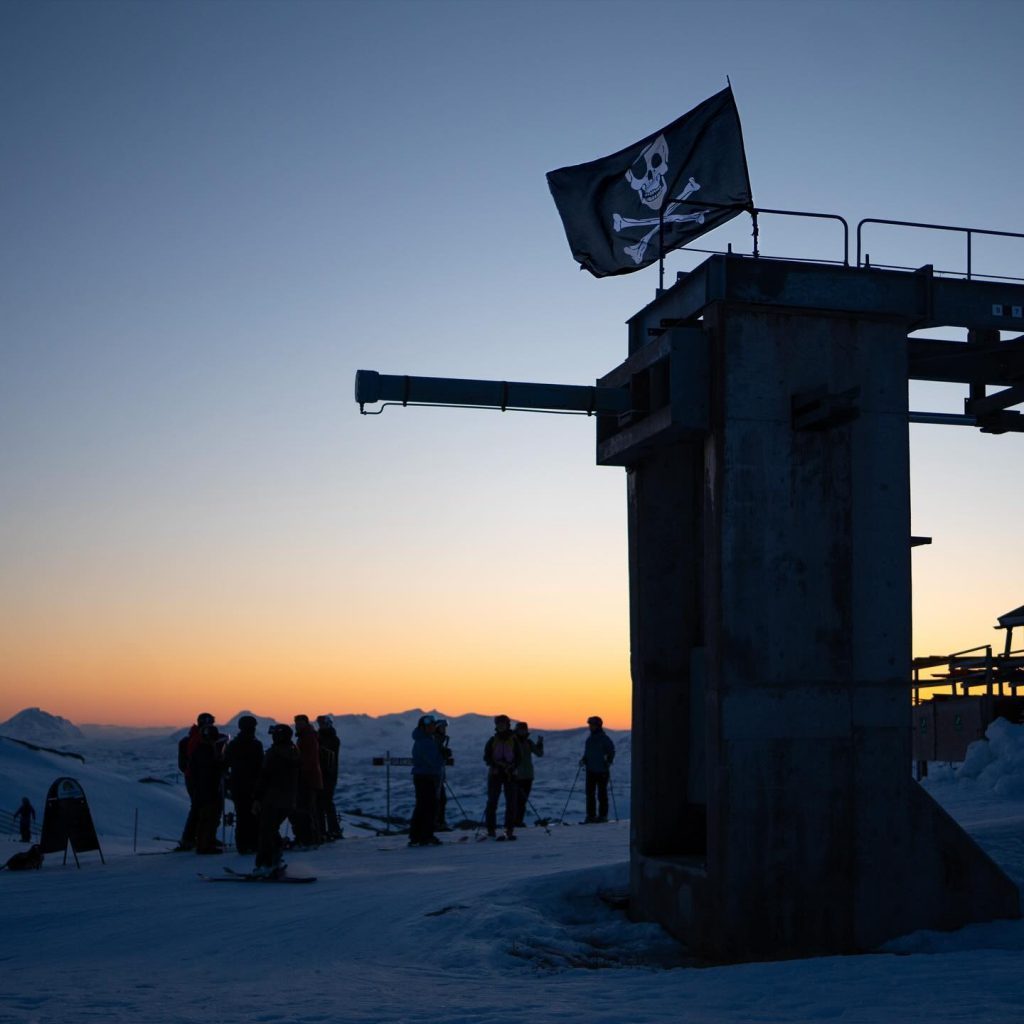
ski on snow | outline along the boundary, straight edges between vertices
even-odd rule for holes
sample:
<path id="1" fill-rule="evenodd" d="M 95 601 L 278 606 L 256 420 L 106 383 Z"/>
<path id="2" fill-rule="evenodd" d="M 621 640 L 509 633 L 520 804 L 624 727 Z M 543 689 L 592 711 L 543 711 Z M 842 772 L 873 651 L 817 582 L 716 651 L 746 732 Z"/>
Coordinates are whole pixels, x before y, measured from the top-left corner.
<path id="1" fill-rule="evenodd" d="M 206 881 L 217 882 L 281 883 L 302 884 L 316 882 L 316 876 L 295 876 L 289 875 L 283 871 L 266 876 L 249 873 L 237 872 L 230 868 L 223 867 L 225 874 L 221 876 L 212 876 L 199 873 L 199 878 Z"/>

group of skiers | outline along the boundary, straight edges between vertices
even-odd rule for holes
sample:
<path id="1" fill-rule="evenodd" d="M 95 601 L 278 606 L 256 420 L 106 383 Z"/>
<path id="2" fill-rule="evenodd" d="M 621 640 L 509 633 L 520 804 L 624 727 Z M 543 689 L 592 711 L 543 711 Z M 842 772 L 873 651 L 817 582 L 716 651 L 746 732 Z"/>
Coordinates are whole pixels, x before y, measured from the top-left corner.
<path id="1" fill-rule="evenodd" d="M 256 855 L 257 868 L 272 869 L 280 857 L 280 826 L 286 818 L 290 821 L 298 846 L 310 847 L 343 837 L 334 802 L 338 776 L 339 739 L 329 716 L 318 716 L 315 730 L 307 715 L 295 715 L 294 728 L 281 724 L 270 726 L 271 745 L 266 750 L 256 735 L 257 720 L 248 714 L 239 718 L 234 739 L 220 732 L 211 713 L 202 713 L 179 743 L 178 760 L 190 798 L 190 809 L 177 850 L 209 854 L 222 853 L 223 847 L 216 837 L 226 796 L 234 803 L 235 843 L 238 853 Z"/>
<path id="2" fill-rule="evenodd" d="M 212 714 L 202 713 L 179 743 L 178 760 L 190 798 L 190 809 L 177 850 L 216 855 L 224 850 L 217 838 L 226 796 L 234 803 L 235 845 L 240 854 L 255 854 L 257 875 L 271 875 L 281 868 L 281 824 L 290 821 L 298 847 L 311 847 L 343 837 L 334 802 L 338 776 L 339 739 L 329 716 L 317 716 L 315 729 L 306 715 L 295 715 L 293 727 L 277 723 L 269 728 L 271 743 L 266 749 L 256 735 L 257 718 L 245 714 L 238 719 L 236 734 L 232 739 L 220 731 Z M 512 722 L 507 714 L 494 717 L 495 732 L 484 745 L 483 758 L 487 768 L 484 822 L 488 837 L 514 841 L 516 828 L 523 827 L 535 775 L 534 757 L 544 757 L 544 737 L 532 738 L 527 721 Z M 412 772 L 416 800 L 409 831 L 409 846 L 440 845 L 436 832 L 446 830 L 447 768 L 454 764 L 445 720 L 425 713 L 413 731 Z M 616 749 L 599 716 L 592 716 L 579 770 L 585 769 L 586 823 L 607 821 L 610 768 Z M 498 835 L 496 810 L 504 797 L 503 834 Z"/>
<path id="3" fill-rule="evenodd" d="M 533 757 L 544 757 L 543 737 L 531 738 L 528 722 L 518 721 L 513 729 L 509 715 L 499 715 L 494 718 L 495 731 L 485 744 L 482 757 L 487 767 L 487 794 L 484 822 L 488 836 L 505 840 L 515 840 L 515 828 L 523 826 L 535 774 Z M 415 793 L 415 803 L 409 834 L 409 846 L 432 846 L 442 843 L 434 831 L 445 828 L 446 767 L 453 764 L 447 733 L 447 722 L 427 713 L 420 718 L 412 734 L 412 775 Z M 615 756 L 615 744 L 604 731 L 602 718 L 593 715 L 588 721 L 589 731 L 579 769 L 585 769 L 586 823 L 607 822 L 610 768 Z M 497 836 L 497 806 L 504 797 L 503 835 Z"/>

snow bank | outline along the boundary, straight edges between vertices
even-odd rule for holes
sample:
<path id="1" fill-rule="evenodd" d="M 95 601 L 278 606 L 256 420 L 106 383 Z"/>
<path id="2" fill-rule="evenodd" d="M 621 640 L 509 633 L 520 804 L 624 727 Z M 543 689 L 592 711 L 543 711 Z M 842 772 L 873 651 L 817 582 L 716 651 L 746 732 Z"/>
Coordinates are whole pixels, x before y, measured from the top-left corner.
<path id="1" fill-rule="evenodd" d="M 998 796 L 1013 799 L 1024 799 L 1024 725 L 1015 725 L 999 717 L 987 727 L 985 739 L 970 744 L 964 762 L 955 772 L 956 779 L 971 780 L 988 789 Z"/>
<path id="2" fill-rule="evenodd" d="M 41 825 L 48 790 L 56 778 L 67 776 L 76 779 L 83 787 L 102 846 L 106 851 L 109 840 L 131 840 L 135 826 L 135 815 L 138 811 L 140 848 L 144 848 L 157 835 L 174 837 L 179 835 L 188 810 L 187 796 L 184 787 L 141 782 L 142 774 L 133 778 L 93 763 L 40 750 L 34 750 L 0 737 L 0 807 L 13 812 L 24 796 L 28 796 L 37 813 L 37 824 Z"/>

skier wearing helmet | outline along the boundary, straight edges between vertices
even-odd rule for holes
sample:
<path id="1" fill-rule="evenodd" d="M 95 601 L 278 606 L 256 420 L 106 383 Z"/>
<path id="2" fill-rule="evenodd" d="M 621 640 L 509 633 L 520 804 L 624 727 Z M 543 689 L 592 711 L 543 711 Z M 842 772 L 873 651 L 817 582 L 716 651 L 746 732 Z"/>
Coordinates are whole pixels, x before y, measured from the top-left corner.
<path id="1" fill-rule="evenodd" d="M 437 797 L 444 770 L 444 760 L 434 737 L 437 719 L 433 714 L 423 714 L 412 734 L 413 741 L 412 756 L 413 765 L 411 770 L 415 792 L 415 804 L 410 826 L 408 845 L 422 847 L 442 844 L 434 833 L 437 809 Z"/>
<path id="2" fill-rule="evenodd" d="M 511 729 L 511 721 L 507 715 L 499 715 L 494 718 L 495 734 L 486 742 L 483 758 L 488 767 L 487 796 L 485 815 L 487 834 L 493 838 L 496 834 L 496 814 L 499 797 L 504 792 L 505 804 L 504 839 L 515 840 L 514 829 L 518 816 L 518 790 L 516 774 L 521 758 L 520 747 Z"/>
<path id="3" fill-rule="evenodd" d="M 259 818 L 259 843 L 256 857 L 254 874 L 269 876 L 283 867 L 280 857 L 281 843 L 279 829 L 282 822 L 294 812 L 300 768 L 300 754 L 292 742 L 293 730 L 285 724 L 276 724 L 269 729 L 272 742 L 264 757 L 260 774 L 255 787 L 253 811 Z"/>

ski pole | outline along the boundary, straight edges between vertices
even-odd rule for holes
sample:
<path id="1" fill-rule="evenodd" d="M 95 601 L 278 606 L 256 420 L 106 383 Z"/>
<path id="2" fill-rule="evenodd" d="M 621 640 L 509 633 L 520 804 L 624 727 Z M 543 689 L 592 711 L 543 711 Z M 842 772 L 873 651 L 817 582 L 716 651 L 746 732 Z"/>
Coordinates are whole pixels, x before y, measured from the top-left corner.
<path id="1" fill-rule="evenodd" d="M 468 821 L 471 820 L 465 810 L 455 793 L 450 784 L 445 779 L 445 785 L 451 797 L 459 808 L 464 820 Z"/>
<path id="2" fill-rule="evenodd" d="M 477 822 L 473 835 L 474 840 L 478 838 L 478 836 L 480 829 L 484 824 L 484 819 L 486 815 L 486 803 L 484 811 Z"/>
<path id="3" fill-rule="evenodd" d="M 548 827 L 546 820 L 541 818 L 530 798 L 527 795 L 526 800 L 527 804 L 536 817 L 537 821 L 536 823 L 542 825 L 547 835 L 551 835 L 550 829 Z"/>
<path id="4" fill-rule="evenodd" d="M 561 816 L 560 820 L 564 825 L 564 817 L 580 774 L 583 766 L 581 762 L 577 767 L 577 772 L 575 776 Z"/>
<path id="5" fill-rule="evenodd" d="M 611 797 L 614 816 L 614 820 L 617 822 L 619 821 L 613 783 L 611 774 L 609 771 L 609 789 Z"/>

